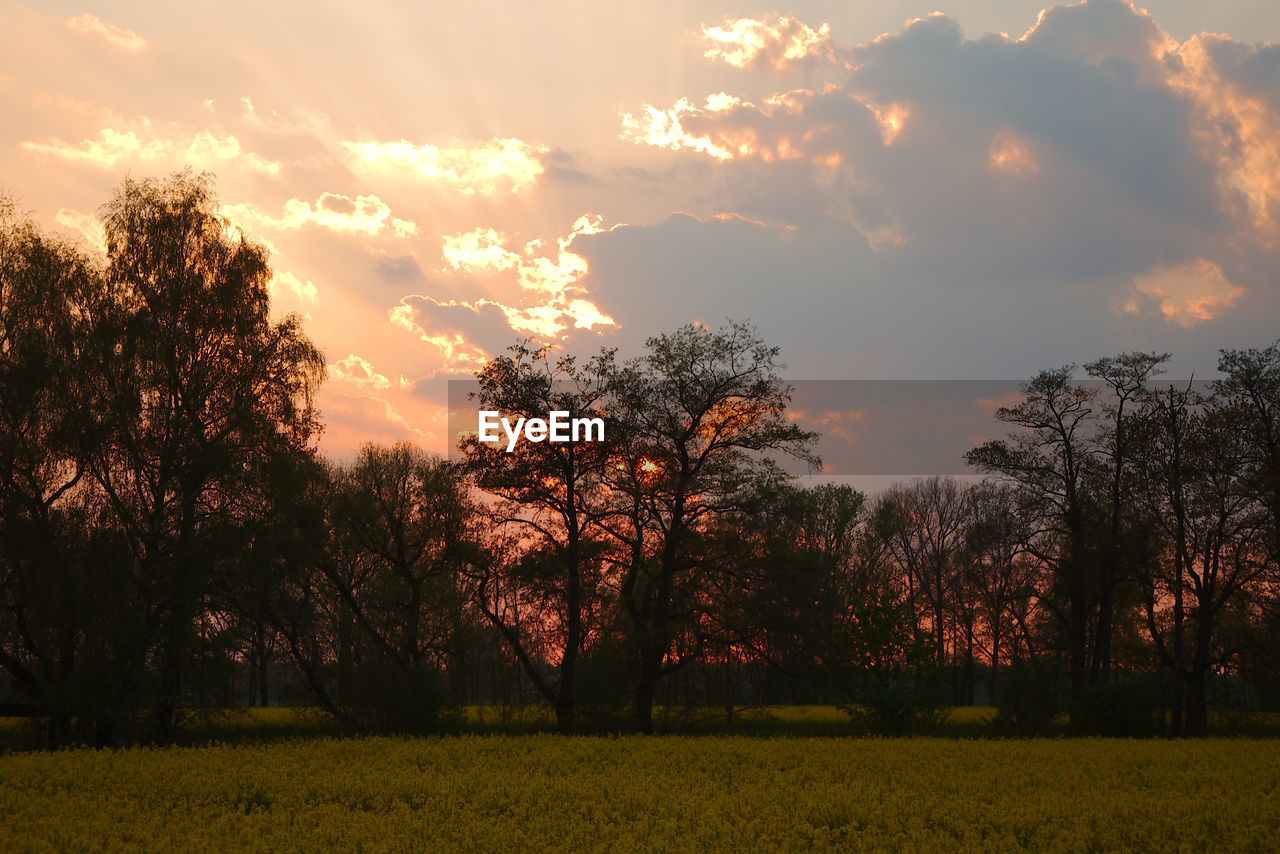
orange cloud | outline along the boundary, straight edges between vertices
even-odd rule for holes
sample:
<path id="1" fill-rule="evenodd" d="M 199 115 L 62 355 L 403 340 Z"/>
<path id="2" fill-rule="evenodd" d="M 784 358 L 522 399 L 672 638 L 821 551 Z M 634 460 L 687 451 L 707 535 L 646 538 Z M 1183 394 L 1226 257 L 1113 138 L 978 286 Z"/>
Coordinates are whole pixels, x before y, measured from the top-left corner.
<path id="1" fill-rule="evenodd" d="M 880 129 L 883 142 L 886 146 L 893 144 L 902 130 L 910 113 L 908 106 L 901 103 L 891 103 L 884 106 L 879 106 L 863 99 L 859 99 L 873 115 Z"/>
<path id="2" fill-rule="evenodd" d="M 1158 268 L 1134 279 L 1134 287 L 1137 292 L 1156 301 L 1165 320 L 1189 329 L 1201 322 L 1215 317 L 1225 309 L 1231 307 L 1244 292 L 1242 288 L 1230 282 L 1217 264 L 1202 258 L 1179 266 Z M 1125 305 L 1125 311 L 1137 311 L 1136 300 Z"/>
<path id="3" fill-rule="evenodd" d="M 147 116 L 128 117 L 120 115 L 109 105 L 79 99 L 62 93 L 41 93 L 36 96 L 37 100 L 54 106 L 82 120 L 88 120 L 101 127 L 95 136 L 75 142 L 54 138 L 41 141 L 29 140 L 21 143 L 22 149 L 44 157 L 52 157 L 72 163 L 112 169 L 122 162 L 152 162 L 165 160 L 197 166 L 214 166 L 228 162 L 273 176 L 279 174 L 280 164 L 244 150 L 237 137 L 218 128 L 198 130 L 189 136 L 175 123 L 170 123 L 170 134 L 157 133 L 157 123 Z"/>
<path id="4" fill-rule="evenodd" d="M 1280 233 L 1280 155 L 1280 116 L 1261 98 L 1229 80 L 1224 74 L 1214 52 L 1227 52 L 1235 46 L 1227 36 L 1207 34 L 1196 35 L 1181 44 L 1171 40 L 1164 46 L 1168 53 L 1170 69 L 1169 86 L 1192 98 L 1201 112 L 1201 121 L 1198 130 L 1203 142 L 1216 155 L 1222 182 L 1244 196 L 1254 217 L 1255 226 L 1268 233 L 1268 242 L 1273 242 Z"/>
<path id="5" fill-rule="evenodd" d="M 275 271 L 270 286 L 273 298 L 280 293 L 289 293 L 299 300 L 306 302 L 315 302 L 318 298 L 318 287 L 309 280 L 303 281 L 293 274 L 285 271 Z"/>
<path id="6" fill-rule="evenodd" d="M 879 128 L 883 144 L 887 146 L 895 142 L 910 116 L 910 107 L 904 103 L 876 104 L 859 95 L 838 93 L 836 87 L 829 86 L 820 92 L 803 88 L 772 94 L 757 105 L 720 92 L 706 97 L 704 106 L 698 107 L 683 98 L 666 110 L 645 104 L 643 115 L 623 114 L 621 139 L 671 150 L 691 149 L 721 160 L 752 158 L 767 162 L 807 158 L 823 168 L 834 168 L 844 162 L 844 155 L 834 147 L 839 143 L 832 138 L 835 128 L 830 121 L 811 122 L 805 114 L 813 104 L 830 105 L 832 97 L 841 102 L 850 97 L 869 113 Z"/>
<path id="7" fill-rule="evenodd" d="M 284 230 L 296 230 L 313 225 L 322 227 L 338 233 L 363 234 L 372 237 L 387 234 L 399 238 L 409 237 L 418 233 L 414 222 L 393 217 L 390 207 L 375 195 L 361 195 L 353 199 L 346 195 L 324 192 L 314 204 L 295 198 L 286 202 L 281 216 L 275 217 L 264 213 L 251 203 L 224 206 L 224 212 L 229 218 L 242 224 L 257 225 Z"/>
<path id="8" fill-rule="evenodd" d="M 1040 167 L 1033 157 L 1029 143 L 1011 131 L 1001 131 L 994 137 L 988 150 L 988 165 L 990 169 L 1014 176 L 1024 176 L 1038 172 Z"/>
<path id="9" fill-rule="evenodd" d="M 847 443 L 853 443 L 856 437 L 852 428 L 854 423 L 860 421 L 865 415 L 865 410 L 833 410 L 825 412 L 817 421 L 828 434 Z"/>
<path id="10" fill-rule="evenodd" d="M 22 148 L 40 155 L 51 156 L 71 162 L 103 168 L 113 168 L 119 161 L 134 158 L 147 161 L 161 158 L 169 153 L 172 145 L 166 140 L 156 140 L 145 144 L 133 131 L 120 131 L 110 128 L 101 129 L 96 138 L 85 139 L 75 145 L 60 139 L 50 139 L 45 142 L 25 141 L 20 144 Z"/>
<path id="11" fill-rule="evenodd" d="M 708 135 L 695 135 L 684 129 L 682 122 L 682 117 L 721 112 L 727 108 L 724 94 L 709 96 L 705 109 L 690 105 L 687 99 L 682 98 L 671 108 L 663 110 L 648 104 L 643 105 L 644 115 L 639 117 L 629 112 L 623 115 L 620 138 L 670 150 L 688 149 L 707 154 L 719 160 L 727 160 L 734 157 L 734 152 L 712 141 Z"/>
<path id="12" fill-rule="evenodd" d="M 442 255 L 447 266 L 453 271 L 502 271 L 517 267 L 521 260 L 520 255 L 505 248 L 504 243 L 507 236 L 492 229 L 477 228 L 470 232 L 454 235 L 447 235 L 443 238 Z"/>
<path id="13" fill-rule="evenodd" d="M 347 386 L 327 384 L 320 389 L 317 404 L 323 415 L 325 426 L 323 441 L 325 453 L 339 457 L 353 455 L 364 444 L 371 441 L 388 445 L 407 440 L 418 443 L 438 452 L 444 452 L 448 449 L 439 447 L 441 437 L 432 430 L 419 428 L 414 424 L 443 423 L 443 413 L 418 406 L 412 421 L 387 399 L 379 394 L 366 394 Z"/>
<path id="14" fill-rule="evenodd" d="M 727 22 L 721 27 L 704 27 L 702 31 L 704 39 L 709 45 L 703 55 L 709 59 L 721 61 L 738 68 L 766 67 L 781 71 L 808 60 L 817 60 L 843 65 L 831 42 L 829 24 L 823 23 L 816 30 L 790 16 L 771 14 L 761 19 L 743 18 Z"/>
<path id="15" fill-rule="evenodd" d="M 341 144 L 354 156 L 356 165 L 370 170 L 406 178 L 415 178 L 442 183 L 465 194 L 493 195 L 499 192 L 518 193 L 533 186 L 546 169 L 541 159 L 549 150 L 544 146 L 532 145 L 515 138 L 496 138 L 476 146 L 443 148 L 431 144 L 415 145 L 407 140 L 393 142 L 347 141 Z"/>
<path id="16" fill-rule="evenodd" d="M 436 350 L 443 372 L 459 372 L 481 367 L 489 357 L 484 348 L 472 339 L 477 335 L 491 341 L 493 333 L 504 338 L 506 330 L 546 341 L 558 340 L 570 330 L 591 330 L 618 325 L 588 297 L 582 281 L 589 271 L 587 260 L 570 249 L 576 237 L 602 232 L 600 217 L 587 214 L 577 218 L 567 235 L 555 238 L 555 250 L 548 252 L 542 239 L 529 240 L 523 246 L 513 245 L 510 236 L 487 227 L 442 238 L 443 273 L 506 279 L 519 287 L 514 299 L 439 300 L 424 294 L 405 295 L 388 313 L 389 324 L 410 333 Z"/>
<path id="17" fill-rule="evenodd" d="M 202 131 L 197 133 L 185 150 L 184 155 L 187 161 L 196 164 L 219 160 L 226 161 L 238 161 L 248 168 L 271 175 L 278 175 L 280 167 L 279 162 L 269 161 L 254 153 L 243 153 L 238 138 L 229 134 L 218 135 L 209 131 Z"/>
<path id="18" fill-rule="evenodd" d="M 422 342 L 434 347 L 438 351 L 439 371 L 447 373 L 459 373 L 483 367 L 488 358 L 483 349 L 467 340 L 464 334 L 455 330 L 437 331 L 427 329 L 419 322 L 417 309 L 408 301 L 417 300 L 436 307 L 461 308 L 477 312 L 490 302 L 482 299 L 472 303 L 454 301 L 440 302 L 424 295 L 414 294 L 401 298 L 400 303 L 388 311 L 388 319 L 391 325 L 412 333 Z M 412 387 L 416 383 L 402 376 L 399 381 L 402 388 Z"/>
<path id="19" fill-rule="evenodd" d="M 544 254 L 542 239 L 529 240 L 518 252 L 505 247 L 508 236 L 490 229 L 478 228 L 471 232 L 443 237 L 442 254 L 448 270 L 478 275 L 488 275 L 515 270 L 520 288 L 552 297 L 561 309 L 571 291 L 580 290 L 577 283 L 589 272 L 585 258 L 569 250 L 576 237 L 601 232 L 600 217 L 586 214 L 576 220 L 567 236 L 556 238 L 557 250 L 552 254 Z M 612 322 L 594 309 L 583 316 L 584 323 L 576 324 L 588 328 L 595 323 Z M 556 334 L 551 330 L 541 329 L 542 334 Z"/>
<path id="20" fill-rule="evenodd" d="M 134 54 L 147 48 L 147 41 L 137 33 L 102 20 L 94 15 L 86 13 L 67 19 L 65 23 L 73 31 L 95 35 L 102 38 L 115 47 Z"/>
<path id="21" fill-rule="evenodd" d="M 328 371 L 330 380 L 341 383 L 348 383 L 362 389 L 378 391 L 387 390 L 390 386 L 390 382 L 386 376 L 375 371 L 373 366 L 367 359 L 352 353 L 343 359 L 328 366 Z"/>

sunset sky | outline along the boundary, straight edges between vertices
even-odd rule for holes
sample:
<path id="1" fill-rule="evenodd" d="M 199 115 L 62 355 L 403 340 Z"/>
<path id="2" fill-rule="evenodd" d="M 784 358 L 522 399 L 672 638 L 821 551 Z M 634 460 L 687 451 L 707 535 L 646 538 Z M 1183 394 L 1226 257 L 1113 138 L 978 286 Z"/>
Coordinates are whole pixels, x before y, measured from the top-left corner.
<path id="1" fill-rule="evenodd" d="M 644 338 L 694 320 L 752 319 L 797 379 L 1020 379 L 1038 370 L 1139 348 L 1173 352 L 1170 376 L 1211 376 L 1219 347 L 1266 346 L 1280 333 L 1280 46 L 1280 3 L 1170 0 L 1141 8 L 1102 0 L 1045 10 L 1012 0 L 954 0 L 939 11 L 917 2 L 675 3 L 229 2 L 199 6 L 153 2 L 0 4 L 0 189 L 43 224 L 94 245 L 100 238 L 94 214 L 124 177 L 162 176 L 185 166 L 214 172 L 225 215 L 271 249 L 275 311 L 300 313 L 330 368 L 319 401 L 327 425 L 323 450 L 346 457 L 362 442 L 406 439 L 444 450 L 444 379 L 468 373 L 525 334 L 586 354 L 607 344 L 635 354 Z"/>

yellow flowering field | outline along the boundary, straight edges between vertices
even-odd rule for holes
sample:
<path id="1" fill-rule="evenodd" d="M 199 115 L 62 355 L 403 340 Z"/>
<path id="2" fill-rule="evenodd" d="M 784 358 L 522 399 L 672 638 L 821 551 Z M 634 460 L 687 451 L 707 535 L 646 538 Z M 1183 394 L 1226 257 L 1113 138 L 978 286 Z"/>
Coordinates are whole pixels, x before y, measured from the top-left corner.
<path id="1" fill-rule="evenodd" d="M 1134 851 L 1275 850 L 1280 834 L 1280 742 L 1243 740 L 1181 742 L 1092 740 L 802 739 L 639 737 L 606 738 L 536 736 L 314 739 L 264 745 L 8 754 L 0 759 L 0 851 L 197 850 L 206 851 L 361 850 L 747 850 L 837 847 L 863 850 Z"/>

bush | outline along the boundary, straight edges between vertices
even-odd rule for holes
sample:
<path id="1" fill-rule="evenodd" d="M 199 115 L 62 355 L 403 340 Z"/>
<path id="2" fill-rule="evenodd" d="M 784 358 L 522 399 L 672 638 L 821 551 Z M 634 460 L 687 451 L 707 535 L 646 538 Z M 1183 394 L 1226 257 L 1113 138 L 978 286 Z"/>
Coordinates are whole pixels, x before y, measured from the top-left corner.
<path id="1" fill-rule="evenodd" d="M 855 726 L 876 734 L 885 735 L 935 734 L 941 731 L 950 709 L 943 701 L 946 691 L 943 671 L 933 668 L 922 668 L 911 671 L 899 671 L 870 685 L 860 692 L 859 705 L 845 704 L 839 707 L 848 714 Z"/>

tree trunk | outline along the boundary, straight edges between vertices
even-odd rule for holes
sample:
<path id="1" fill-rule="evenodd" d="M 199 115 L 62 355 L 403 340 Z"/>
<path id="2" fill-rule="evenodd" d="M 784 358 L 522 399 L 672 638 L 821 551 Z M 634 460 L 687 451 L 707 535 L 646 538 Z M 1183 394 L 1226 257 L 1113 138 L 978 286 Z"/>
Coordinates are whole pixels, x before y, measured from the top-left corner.
<path id="1" fill-rule="evenodd" d="M 1197 622 L 1196 648 L 1189 678 L 1185 731 L 1187 735 L 1203 737 L 1208 735 L 1207 718 L 1207 677 L 1209 669 L 1209 644 L 1211 633 L 1210 622 L 1211 618 L 1204 613 L 1205 609 L 1202 605 Z"/>
<path id="2" fill-rule="evenodd" d="M 653 734 L 653 709 L 657 685 L 661 675 L 661 662 L 663 653 L 661 649 L 655 650 L 656 644 L 650 643 L 642 646 L 640 677 L 635 690 L 635 699 L 634 720 L 636 732 L 644 734 Z"/>

